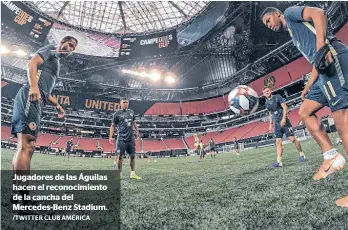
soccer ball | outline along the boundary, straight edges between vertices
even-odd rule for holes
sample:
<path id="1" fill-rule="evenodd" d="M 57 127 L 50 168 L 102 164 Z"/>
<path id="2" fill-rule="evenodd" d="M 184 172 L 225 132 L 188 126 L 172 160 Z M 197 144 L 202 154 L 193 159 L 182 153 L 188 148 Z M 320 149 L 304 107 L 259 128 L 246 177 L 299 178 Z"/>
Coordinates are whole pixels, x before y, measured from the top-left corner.
<path id="1" fill-rule="evenodd" d="M 245 115 L 254 113 L 257 109 L 259 104 L 258 100 L 258 96 L 254 89 L 250 87 L 244 85 L 240 85 L 232 90 L 229 94 L 228 96 L 228 100 L 230 108 L 235 114 L 238 114 Z"/>

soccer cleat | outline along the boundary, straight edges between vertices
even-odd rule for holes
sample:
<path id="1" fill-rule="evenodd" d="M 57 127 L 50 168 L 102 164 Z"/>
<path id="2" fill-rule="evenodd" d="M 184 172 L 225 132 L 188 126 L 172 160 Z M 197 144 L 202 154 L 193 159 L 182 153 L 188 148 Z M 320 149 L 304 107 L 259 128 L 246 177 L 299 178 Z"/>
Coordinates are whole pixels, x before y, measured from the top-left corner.
<path id="1" fill-rule="evenodd" d="M 328 176 L 333 173 L 342 169 L 346 166 L 346 161 L 345 159 L 341 154 L 337 153 L 336 156 L 331 159 L 327 160 L 324 160 L 321 166 L 318 171 L 313 177 L 314 180 L 318 180 L 326 178 Z"/>
<path id="2" fill-rule="evenodd" d="M 135 174 L 134 174 L 130 176 L 130 179 L 140 180 L 143 179 Z"/>
<path id="3" fill-rule="evenodd" d="M 299 161 L 301 162 L 305 162 L 305 156 L 300 156 Z"/>
<path id="4" fill-rule="evenodd" d="M 340 199 L 336 200 L 336 205 L 344 208 L 348 208 L 348 196 L 344 197 Z"/>
<path id="5" fill-rule="evenodd" d="M 276 168 L 282 167 L 283 166 L 282 163 L 275 162 L 274 164 L 273 162 L 273 167 Z"/>

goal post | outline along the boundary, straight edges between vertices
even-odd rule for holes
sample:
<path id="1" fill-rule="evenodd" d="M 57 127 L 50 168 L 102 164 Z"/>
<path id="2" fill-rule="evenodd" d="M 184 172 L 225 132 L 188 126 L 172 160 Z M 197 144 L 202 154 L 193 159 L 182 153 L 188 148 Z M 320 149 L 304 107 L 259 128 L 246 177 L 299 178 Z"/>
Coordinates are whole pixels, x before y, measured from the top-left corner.
<path id="1" fill-rule="evenodd" d="M 224 145 L 223 148 L 223 153 L 232 153 L 235 149 L 234 145 L 230 145 L 232 144 L 228 145 Z M 240 151 L 244 150 L 244 143 L 242 142 L 243 143 L 238 143 L 239 149 Z"/>

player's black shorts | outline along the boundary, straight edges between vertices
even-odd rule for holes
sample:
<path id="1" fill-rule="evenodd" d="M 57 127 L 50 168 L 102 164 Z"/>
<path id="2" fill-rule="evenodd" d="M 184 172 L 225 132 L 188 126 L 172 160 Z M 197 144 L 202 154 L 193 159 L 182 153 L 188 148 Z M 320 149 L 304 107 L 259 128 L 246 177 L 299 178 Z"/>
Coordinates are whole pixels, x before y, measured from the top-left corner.
<path id="1" fill-rule="evenodd" d="M 41 118 L 43 105 L 42 95 L 40 101 L 30 101 L 29 96 L 29 85 L 25 85 L 20 88 L 17 94 L 14 101 L 12 121 L 11 128 L 11 134 L 17 136 L 17 133 L 29 134 L 33 136 L 37 137 L 39 132 Z"/>
<path id="2" fill-rule="evenodd" d="M 71 150 L 71 148 L 66 148 L 66 153 L 70 154 Z"/>
<path id="3" fill-rule="evenodd" d="M 215 147 L 211 147 L 210 150 L 212 152 L 216 151 L 215 150 Z"/>
<path id="4" fill-rule="evenodd" d="M 118 151 L 117 150 L 119 150 L 119 154 L 122 156 L 125 156 L 125 153 L 129 154 L 130 156 L 134 156 L 136 152 L 135 151 L 135 142 L 134 140 L 128 141 L 118 140 L 116 145 L 116 155 L 118 155 Z"/>
<path id="5" fill-rule="evenodd" d="M 286 124 L 283 126 L 280 125 L 280 120 L 278 123 L 276 120 L 275 125 L 275 137 L 278 138 L 283 138 L 284 133 L 286 137 L 294 136 L 294 132 L 290 121 L 291 120 L 287 119 Z"/>

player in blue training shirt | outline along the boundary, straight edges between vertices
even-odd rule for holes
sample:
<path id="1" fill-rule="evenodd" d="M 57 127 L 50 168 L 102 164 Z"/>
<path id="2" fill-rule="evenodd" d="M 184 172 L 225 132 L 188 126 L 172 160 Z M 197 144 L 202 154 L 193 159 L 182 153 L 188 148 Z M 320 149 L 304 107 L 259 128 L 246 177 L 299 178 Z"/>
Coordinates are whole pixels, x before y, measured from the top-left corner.
<path id="1" fill-rule="evenodd" d="M 56 80 L 59 76 L 60 66 L 60 59 L 70 55 L 75 49 L 78 43 L 77 39 L 70 36 L 66 36 L 61 41 L 59 46 L 50 45 L 43 47 L 36 52 L 29 62 L 27 71 L 28 81 L 19 90 L 15 98 L 13 110 L 11 133 L 18 138 L 17 151 L 12 162 L 12 168 L 15 173 L 19 174 L 21 173 L 30 174 L 30 162 L 35 149 L 35 146 L 39 131 L 43 106 L 44 107 L 48 101 L 57 107 L 58 113 L 58 117 L 64 117 L 64 110 L 57 101 L 51 94 L 56 82 Z M 22 191 L 22 193 L 28 193 L 28 191 Z"/>
<path id="2" fill-rule="evenodd" d="M 266 107 L 269 112 L 270 127 L 269 128 L 270 132 L 272 129 L 272 123 L 273 125 L 272 119 L 274 122 L 274 127 L 276 140 L 277 152 L 277 161 L 272 165 L 275 167 L 282 167 L 282 154 L 283 150 L 282 143 L 282 139 L 284 135 L 294 144 L 300 155 L 300 162 L 305 162 L 305 156 L 303 152 L 302 147 L 299 141 L 295 137 L 291 123 L 287 115 L 287 106 L 285 102 L 285 99 L 278 94 L 276 95 L 272 95 L 271 87 L 265 87 L 263 90 L 263 94 L 266 98 L 266 104 L 265 102 Z"/>
<path id="3" fill-rule="evenodd" d="M 261 16 L 261 18 L 266 27 L 276 32 L 283 30 L 288 31 L 291 37 L 293 42 L 306 59 L 313 65 L 311 75 L 305 88 L 302 93 L 302 97 L 304 101 L 300 108 L 299 115 L 309 131 L 321 148 L 324 160 L 319 170 L 312 178 L 318 180 L 322 179 L 340 169 L 345 167 L 346 161 L 343 156 L 334 149 L 328 136 L 321 124 L 319 119 L 315 116 L 315 112 L 325 106 L 329 106 L 331 110 L 335 125 L 342 140 L 346 154 L 348 154 L 348 61 L 348 48 L 331 34 L 327 32 L 327 19 L 325 13 L 322 9 L 318 8 L 299 6 L 295 6 L 287 9 L 283 13 L 277 9 L 270 7 L 265 9 Z M 340 206 L 348 207 L 348 196 L 335 202 Z"/>
<path id="4" fill-rule="evenodd" d="M 116 160 L 118 168 L 118 177 L 121 178 L 122 176 L 122 161 L 124 156 L 127 151 L 130 157 L 130 163 L 131 173 L 130 178 L 138 180 L 143 179 L 135 174 L 135 140 L 133 128 L 137 137 L 140 137 L 139 130 L 137 125 L 135 122 L 134 110 L 128 109 L 129 103 L 128 99 L 123 98 L 120 103 L 121 109 L 114 113 L 112 123 L 110 127 L 109 143 L 113 145 L 114 143 L 114 134 L 115 126 L 117 129 L 116 154 Z M 119 149 L 119 155 L 118 152 Z"/>

